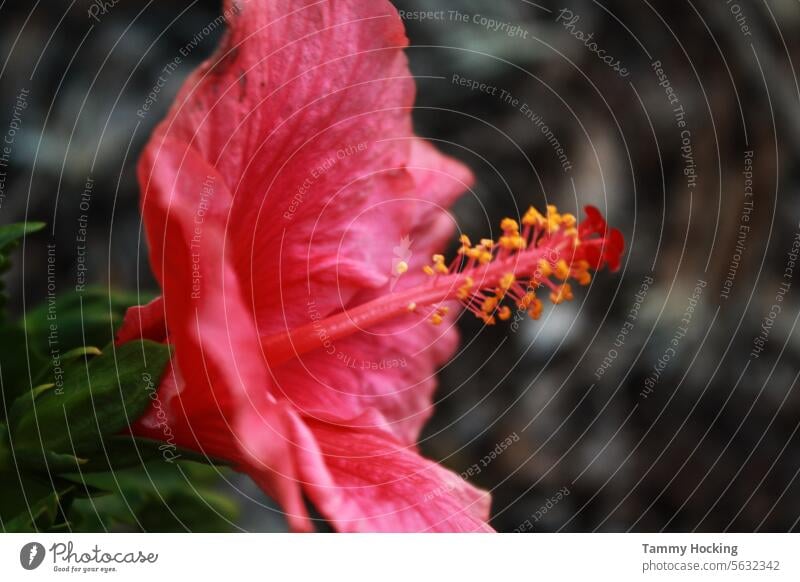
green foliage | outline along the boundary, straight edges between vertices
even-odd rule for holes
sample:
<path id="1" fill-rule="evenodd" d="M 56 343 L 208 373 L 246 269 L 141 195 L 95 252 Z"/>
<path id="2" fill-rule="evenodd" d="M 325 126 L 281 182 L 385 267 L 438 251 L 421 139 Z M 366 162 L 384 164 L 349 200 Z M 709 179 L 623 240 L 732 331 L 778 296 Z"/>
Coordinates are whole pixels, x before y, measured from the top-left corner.
<path id="1" fill-rule="evenodd" d="M 178 459 L 221 466 L 226 463 L 221 460 L 212 458 L 162 442 L 144 438 L 135 437 L 128 434 L 107 436 L 103 440 L 104 446 L 102 454 L 93 456 L 80 464 L 81 473 L 93 473 L 113 471 L 135 467 L 154 461 L 167 459 L 167 462 Z"/>
<path id="2" fill-rule="evenodd" d="M 36 373 L 44 378 L 48 369 L 45 358 L 28 350 L 28 340 L 21 326 L 3 321 L 0 325 L 0 395 L 2 399 L 0 403 L 0 420 L 4 420 L 6 408 L 19 396 L 31 387 L 32 383 L 29 374 L 29 370 L 39 371 Z"/>
<path id="3" fill-rule="evenodd" d="M 60 346 L 71 348 L 79 346 L 104 346 L 114 341 L 114 334 L 121 323 L 127 308 L 139 301 L 148 301 L 151 297 L 144 297 L 96 288 L 89 288 L 82 292 L 72 291 L 59 293 L 53 301 L 49 300 L 27 313 L 22 324 L 30 340 L 31 348 L 40 355 L 47 355 L 50 351 L 49 338 L 54 324 Z"/>
<path id="4" fill-rule="evenodd" d="M 5 309 L 6 299 L 4 282 L 0 279 L 0 391 L 6 400 L 11 400 L 24 391 L 24 387 L 30 383 L 27 377 L 29 355 L 27 338 L 22 327 L 15 323 L 9 322 Z M 0 226 L 0 275 L 7 271 L 11 263 L 10 254 L 18 245 L 21 239 L 42 229 L 45 225 L 41 223 L 19 223 Z M 32 369 L 38 369 L 45 361 L 37 355 L 33 355 Z M 6 406 L 0 406 L 1 414 Z"/>
<path id="5" fill-rule="evenodd" d="M 0 274 L 4 273 L 10 267 L 10 260 L 9 255 L 12 250 L 18 246 L 20 240 L 26 236 L 34 233 L 44 228 L 45 224 L 36 222 L 28 222 L 0 226 Z M 0 321 L 4 320 L 5 316 L 5 309 L 6 297 L 4 291 L 4 284 L 0 280 Z"/>
<path id="6" fill-rule="evenodd" d="M 168 444 L 127 435 L 126 429 L 146 411 L 155 395 L 161 377 L 170 357 L 169 346 L 146 340 L 114 345 L 114 336 L 127 308 L 142 298 L 97 289 L 59 294 L 26 314 L 21 320 L 11 323 L 2 308 L 5 301 L 0 285 L 0 513 L 0 531 L 17 532 L 46 531 L 230 531 L 237 508 L 217 490 L 220 472 L 228 469 L 195 463 L 210 460 Z M 9 267 L 8 253 L 22 237 L 42 229 L 42 224 L 0 226 L 0 274 Z"/>
<path id="7" fill-rule="evenodd" d="M 5 532 L 50 531 L 57 531 L 63 522 L 61 508 L 64 503 L 72 500 L 76 485 L 60 480 L 55 480 L 51 483 L 45 478 L 38 475 L 2 472 L 3 494 L 0 498 L 0 521 Z"/>
<path id="8" fill-rule="evenodd" d="M 6 406 L 34 386 L 48 382 L 59 383 L 64 367 L 81 356 L 98 355 L 97 347 L 111 344 L 127 308 L 136 303 L 136 296 L 97 289 L 89 289 L 82 293 L 72 291 L 63 293 L 28 312 L 21 321 L 0 323 L 0 336 L 2 340 L 0 347 L 0 386 L 5 397 Z"/>
<path id="9" fill-rule="evenodd" d="M 169 358 L 169 346 L 149 341 L 136 341 L 117 347 L 109 346 L 103 354 L 88 361 L 83 357 L 65 366 L 63 383 L 59 386 L 48 384 L 23 394 L 14 403 L 8 415 L 9 426 L 16 447 L 33 450 L 37 448 L 54 452 L 78 454 L 102 450 L 102 436 L 117 434 L 145 411 Z"/>
<path id="10" fill-rule="evenodd" d="M 84 482 L 110 493 L 104 497 L 79 500 L 74 502 L 68 515 L 75 528 L 82 531 L 144 531 L 181 532 L 185 531 L 218 532 L 230 531 L 237 516 L 237 506 L 216 489 L 220 475 L 229 471 L 191 462 L 168 463 L 161 460 L 146 465 L 112 473 L 104 473 L 81 476 Z"/>

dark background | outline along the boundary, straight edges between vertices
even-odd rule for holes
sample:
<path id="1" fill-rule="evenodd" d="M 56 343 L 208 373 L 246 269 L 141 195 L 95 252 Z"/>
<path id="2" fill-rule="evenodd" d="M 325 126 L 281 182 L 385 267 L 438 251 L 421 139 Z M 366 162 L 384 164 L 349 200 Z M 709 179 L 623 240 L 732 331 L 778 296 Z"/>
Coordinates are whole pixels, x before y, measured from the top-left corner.
<path id="1" fill-rule="evenodd" d="M 800 134 L 800 90 L 793 62 L 799 62 L 800 3 L 787 0 L 761 2 L 611 1 L 529 2 L 522 0 L 411 0 L 395 3 L 403 10 L 458 10 L 470 20 L 407 21 L 412 71 L 420 77 L 416 130 L 471 166 L 479 177 L 475 193 L 460 200 L 454 213 L 461 228 L 476 239 L 518 209 L 553 202 L 571 210 L 592 202 L 624 231 L 628 248 L 620 274 L 603 273 L 570 304 L 547 309 L 541 322 L 481 329 L 477 320 L 462 317 L 463 351 L 442 373 L 436 414 L 426 431 L 422 451 L 458 472 L 480 467 L 469 481 L 494 493 L 493 524 L 498 530 L 557 531 L 797 531 L 800 508 L 798 318 L 798 279 L 786 294 L 760 357 L 750 355 L 777 295 L 800 218 L 797 168 Z M 76 283 L 75 244 L 80 201 L 88 175 L 94 180 L 89 217 L 88 280 L 96 285 L 156 290 L 141 252 L 135 163 L 145 141 L 191 68 L 212 52 L 222 30 L 207 36 L 172 76 L 144 120 L 135 115 L 163 68 L 192 37 L 219 14 L 218 1 L 154 2 L 123 0 L 94 22 L 87 16 L 89 1 L 0 2 L 0 133 L 5 134 L 20 89 L 31 90 L 13 148 L 0 221 L 45 220 L 48 236 L 30 239 L 8 280 L 16 312 L 44 298 L 46 242 L 58 241 L 58 287 L 68 289 Z M 500 98 L 452 84 L 453 73 L 505 89 L 538 113 L 564 148 L 572 167 L 565 172 L 542 130 Z M 239 527 L 252 530 L 284 529 L 282 520 L 253 485 L 238 479 L 226 486 L 245 508 Z M 675 115 L 651 65 L 659 60 L 685 110 L 697 180 L 689 188 Z M 641 395 L 646 381 L 674 338 L 698 280 L 707 282 L 687 331 L 650 395 Z M 597 45 L 631 72 L 622 78 L 556 20 L 562 7 L 581 17 L 573 28 L 593 34 Z M 647 276 L 655 280 L 622 347 L 613 345 Z M 753 207 L 749 223 L 743 223 L 745 151 L 753 151 Z M 471 20 L 476 13 L 521 27 L 527 38 L 492 31 Z M 734 277 L 729 276 L 742 224 L 750 225 Z M 516 441 L 488 465 L 480 461 L 509 436 Z M 613 348 L 618 356 L 598 380 L 595 372 Z M 721 296 L 727 278 L 731 295 Z"/>

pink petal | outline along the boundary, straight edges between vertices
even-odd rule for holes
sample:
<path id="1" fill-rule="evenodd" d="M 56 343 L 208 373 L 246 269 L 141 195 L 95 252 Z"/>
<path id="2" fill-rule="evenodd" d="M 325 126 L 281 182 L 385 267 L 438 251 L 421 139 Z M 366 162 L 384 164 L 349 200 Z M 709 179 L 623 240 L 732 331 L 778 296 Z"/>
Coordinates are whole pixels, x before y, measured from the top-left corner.
<path id="1" fill-rule="evenodd" d="M 146 305 L 130 307 L 126 312 L 121 326 L 115 340 L 118 345 L 131 341 L 141 339 L 148 339 L 158 342 L 165 342 L 167 335 L 163 298 L 159 296 Z"/>
<path id="2" fill-rule="evenodd" d="M 225 201 L 230 195 L 218 174 L 192 149 L 167 140 L 161 149 L 151 147 L 145 152 L 140 170 L 140 181 L 145 185 L 147 194 L 142 205 L 150 251 L 151 265 L 163 291 L 163 303 L 170 343 L 174 344 L 177 364 L 186 387 L 182 394 L 185 408 L 201 411 L 209 409 L 231 413 L 242 402 L 267 398 L 269 382 L 251 311 L 245 302 L 240 283 L 228 257 L 230 248 L 226 243 Z"/>
<path id="3" fill-rule="evenodd" d="M 308 415 L 327 413 L 343 418 L 358 416 L 370 409 L 378 410 L 388 423 L 387 428 L 408 445 L 417 441 L 422 426 L 432 413 L 432 396 L 436 386 L 436 372 L 452 355 L 458 343 L 458 335 L 450 317 L 441 327 L 433 327 L 424 316 L 409 315 L 363 331 L 273 369 L 276 391 Z M 470 170 L 461 163 L 439 153 L 427 142 L 414 138 L 408 168 L 415 181 L 415 189 L 402 211 L 407 212 L 406 223 L 412 225 L 406 234 L 411 242 L 407 259 L 411 269 L 396 282 L 395 291 L 421 283 L 426 278 L 421 269 L 453 234 L 455 222 L 448 212 L 449 206 L 475 181 Z M 387 286 L 377 290 L 364 290 L 354 298 L 354 303 L 359 304 L 387 294 Z M 386 272 L 391 274 L 391 261 L 384 260 Z"/>
<path id="4" fill-rule="evenodd" d="M 299 463 L 301 458 L 295 451 L 302 451 L 302 455 L 308 455 L 315 459 L 319 454 L 319 450 L 312 434 L 289 407 L 281 404 L 263 407 L 258 411 L 251 409 L 241 415 L 236 430 L 242 437 L 240 447 L 243 451 L 242 469 L 265 491 L 279 503 L 293 531 L 302 532 L 315 531 L 309 518 L 303 497 Z"/>
<path id="5" fill-rule="evenodd" d="M 275 384 L 273 390 L 300 411 L 311 416 L 328 414 L 343 418 L 349 418 L 371 409 L 378 410 L 387 423 L 385 427 L 408 445 L 417 441 L 421 428 L 432 412 L 432 395 L 437 383 L 435 374 L 439 366 L 451 356 L 457 345 L 458 336 L 454 328 L 447 326 L 436 327 L 414 315 L 409 315 L 368 331 L 355 334 L 335 343 L 335 353 L 331 354 L 322 349 L 293 360 L 273 369 Z"/>
<path id="6" fill-rule="evenodd" d="M 460 532 L 493 531 L 487 524 L 490 499 L 489 494 L 476 489 L 455 474 L 420 456 L 412 449 L 404 446 L 390 434 L 380 429 L 363 427 L 382 424 L 373 410 L 364 414 L 374 418 L 347 423 L 300 418 L 291 408 L 277 405 L 262 413 L 261 417 L 250 416 L 242 434 L 248 445 L 250 466 L 247 470 L 255 480 L 282 500 L 291 525 L 295 530 L 306 531 L 309 527 L 299 493 L 304 492 L 336 530 L 344 532 Z M 277 487 L 274 473 L 277 469 L 281 473 Z M 260 463 L 259 458 L 270 460 Z"/>
<path id="7" fill-rule="evenodd" d="M 262 332 L 270 333 L 296 325 L 307 313 L 306 300 L 312 296 L 324 315 L 345 305 L 358 288 L 383 285 L 387 277 L 374 258 L 392 256 L 387 252 L 401 226 L 389 218 L 378 221 L 358 219 L 360 212 L 409 192 L 414 185 L 403 168 L 408 158 L 414 86 L 403 50 L 407 43 L 402 24 L 390 2 L 380 0 L 282 1 L 240 3 L 241 12 L 234 11 L 234 2 L 225 2 L 231 28 L 218 52 L 189 78 L 158 133 L 189 144 L 210 165 L 218 169 L 232 195 L 231 222 L 237 229 L 234 252 L 237 268 L 251 289 Z"/>
<path id="8" fill-rule="evenodd" d="M 359 429 L 317 421 L 310 421 L 309 425 L 322 454 L 321 461 L 306 453 L 300 465 L 303 478 L 310 484 L 307 488 L 308 496 L 339 531 L 352 532 L 384 531 L 389 532 L 467 532 L 492 531 L 488 524 L 490 496 L 468 484 L 460 477 L 437 464 L 423 458 L 412 449 L 404 446 L 389 434 L 379 429 Z"/>

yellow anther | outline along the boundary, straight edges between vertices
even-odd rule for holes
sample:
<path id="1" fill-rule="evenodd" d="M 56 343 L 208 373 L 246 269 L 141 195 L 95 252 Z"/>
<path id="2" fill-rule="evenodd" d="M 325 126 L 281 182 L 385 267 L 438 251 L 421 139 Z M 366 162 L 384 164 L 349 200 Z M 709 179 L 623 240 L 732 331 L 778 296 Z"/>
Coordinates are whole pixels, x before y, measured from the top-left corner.
<path id="1" fill-rule="evenodd" d="M 449 308 L 445 306 L 440 306 L 435 309 L 431 316 L 430 320 L 433 325 L 440 325 L 443 321 L 444 316 L 449 312 Z"/>
<path id="2" fill-rule="evenodd" d="M 436 273 L 445 274 L 449 273 L 449 269 L 447 267 L 444 263 L 444 256 L 440 254 L 435 254 L 437 255 L 433 255 L 432 259 L 434 263 L 434 267 L 433 268 Z"/>
<path id="3" fill-rule="evenodd" d="M 448 299 L 457 299 L 487 325 L 511 319 L 517 309 L 528 314 L 533 319 L 539 319 L 543 312 L 543 301 L 536 296 L 537 287 L 547 286 L 550 299 L 555 305 L 574 299 L 571 285 L 587 285 L 592 281 L 591 264 L 584 260 L 570 262 L 568 250 L 573 242 L 576 247 L 581 244 L 578 221 L 573 213 L 559 213 L 556 206 L 551 204 L 543 213 L 531 206 L 520 219 L 504 218 L 500 223 L 501 231 L 497 240 L 481 239 L 475 245 L 465 233 L 459 236 L 460 246 L 452 270 L 442 254 L 433 254 L 431 263 L 422 267 L 428 276 L 448 275 L 442 285 L 452 286 L 448 294 Z M 433 305 L 427 316 L 433 325 L 440 325 L 446 321 L 447 307 Z M 396 274 L 401 275 L 409 271 L 409 261 L 398 261 L 393 268 Z M 421 312 L 416 303 L 407 303 L 407 312 Z M 521 260 L 511 266 L 511 262 L 515 255 Z M 487 265 L 495 259 L 500 262 L 495 265 Z M 533 252 L 525 252 L 528 246 L 533 247 Z M 521 225 L 526 226 L 521 233 Z"/>
<path id="4" fill-rule="evenodd" d="M 534 298 L 534 299 L 530 306 L 528 310 L 528 314 L 531 319 L 537 320 L 541 317 L 543 309 L 543 305 L 540 299 Z"/>
<path id="5" fill-rule="evenodd" d="M 467 251 L 467 257 L 477 260 L 481 264 L 487 264 L 492 260 L 493 256 L 491 252 L 490 247 L 487 247 L 483 244 L 485 240 L 484 238 L 479 245 Z M 491 241 L 493 245 L 493 241 Z"/>
<path id="6" fill-rule="evenodd" d="M 468 252 L 471 247 L 471 241 L 467 235 L 462 234 L 459 239 L 461 246 L 458 251 L 458 254 L 464 255 Z"/>
<path id="7" fill-rule="evenodd" d="M 405 261 L 401 261 L 397 263 L 395 270 L 398 275 L 401 275 L 407 272 L 409 267 L 407 263 Z"/>
<path id="8" fill-rule="evenodd" d="M 549 232 L 553 232 L 558 231 L 560 227 L 562 222 L 562 218 L 557 209 L 556 205 L 547 205 L 547 226 Z"/>
<path id="9" fill-rule="evenodd" d="M 457 299 L 461 300 L 465 300 L 472 294 L 472 290 L 474 283 L 474 281 L 471 277 L 467 276 L 464 281 L 464 282 L 459 288 L 457 292 Z"/>
<path id="10" fill-rule="evenodd" d="M 504 218 L 501 222 L 500 226 L 504 233 L 509 234 L 517 234 L 519 231 L 519 224 L 514 220 L 510 218 Z"/>
<path id="11" fill-rule="evenodd" d="M 580 285 L 586 286 L 591 282 L 592 278 L 591 274 L 586 271 L 582 271 L 576 275 L 576 279 Z"/>
<path id="12" fill-rule="evenodd" d="M 524 238 L 515 233 L 516 234 L 505 235 L 499 238 L 498 244 L 502 247 L 509 250 L 522 250 L 526 248 L 526 242 Z"/>
<path id="13" fill-rule="evenodd" d="M 531 226 L 536 226 L 540 227 L 546 225 L 546 219 L 538 210 L 533 207 L 529 207 L 522 220 L 523 224 Z"/>
<path id="14" fill-rule="evenodd" d="M 514 283 L 516 279 L 513 272 L 509 272 L 502 276 L 499 283 L 500 288 L 504 291 L 508 291 Z"/>
<path id="15" fill-rule="evenodd" d="M 498 299 L 495 297 L 489 297 L 484 300 L 481 309 L 484 313 L 489 314 L 493 312 L 496 308 L 498 304 Z"/>
<path id="16" fill-rule="evenodd" d="M 579 284 L 583 285 L 587 285 L 591 282 L 592 278 L 588 270 L 590 266 L 588 262 L 584 260 L 576 262 L 573 268 L 573 277 L 577 280 Z"/>
<path id="17" fill-rule="evenodd" d="M 557 305 L 565 301 L 569 301 L 574 298 L 570 284 L 564 283 L 558 290 L 551 293 L 550 298 L 553 303 Z"/>
<path id="18" fill-rule="evenodd" d="M 554 272 L 557 277 L 563 280 L 569 279 L 570 268 L 565 259 L 560 259 L 555 266 Z"/>
<path id="19" fill-rule="evenodd" d="M 517 304 L 520 309 L 528 309 L 531 305 L 536 299 L 535 293 L 530 292 L 525 293 Z"/>

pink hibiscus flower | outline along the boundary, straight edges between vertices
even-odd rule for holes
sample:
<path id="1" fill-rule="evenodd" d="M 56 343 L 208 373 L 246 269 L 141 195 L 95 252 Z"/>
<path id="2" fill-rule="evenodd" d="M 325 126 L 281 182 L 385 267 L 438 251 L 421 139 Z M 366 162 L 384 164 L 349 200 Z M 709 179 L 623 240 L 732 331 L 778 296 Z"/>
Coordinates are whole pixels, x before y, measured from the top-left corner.
<path id="1" fill-rule="evenodd" d="M 490 496 L 415 451 L 420 430 L 431 413 L 436 370 L 451 356 L 458 342 L 452 320 L 458 300 L 488 323 L 508 317 L 507 298 L 536 318 L 542 307 L 534 289 L 547 285 L 555 302 L 571 298 L 567 277 L 588 283 L 588 268 L 618 267 L 623 239 L 594 214 L 583 225 L 551 208 L 546 217 L 529 210 L 521 234 L 515 221 L 504 221 L 502 238 L 473 246 L 463 236 L 460 256 L 448 267 L 436 253 L 455 230 L 446 209 L 473 182 L 469 170 L 414 136 L 411 125 L 414 85 L 403 50 L 408 43 L 396 10 L 384 0 L 249 1 L 238 6 L 226 1 L 230 30 L 216 54 L 191 75 L 145 150 L 139 165 L 144 222 L 152 267 L 163 294 L 151 304 L 129 310 L 117 342 L 143 337 L 171 343 L 174 357 L 159 386 L 160 410 L 152 409 L 132 427 L 135 434 L 161 440 L 166 422 L 178 445 L 231 461 L 279 502 L 294 530 L 311 531 L 305 498 L 339 531 L 488 531 Z"/>

